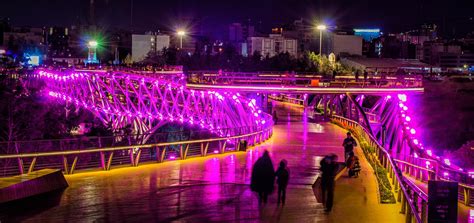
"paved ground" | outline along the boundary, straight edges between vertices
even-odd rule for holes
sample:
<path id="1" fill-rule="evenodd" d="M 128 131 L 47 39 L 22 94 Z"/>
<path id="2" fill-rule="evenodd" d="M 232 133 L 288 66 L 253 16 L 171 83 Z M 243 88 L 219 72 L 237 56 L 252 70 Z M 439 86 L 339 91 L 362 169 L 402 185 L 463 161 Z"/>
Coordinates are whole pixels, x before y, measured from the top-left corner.
<path id="1" fill-rule="evenodd" d="M 403 222 L 403 217 L 399 212 L 399 205 L 382 205 L 378 203 L 376 179 L 366 161 L 362 159 L 362 171 L 359 178 L 340 177 L 336 185 L 335 206 L 332 213 L 324 215 L 322 205 L 317 202 L 313 193 L 312 185 L 316 178 L 319 161 L 324 154 L 335 153 L 342 157 L 341 143 L 346 131 L 328 123 L 309 123 L 294 115 L 300 110 L 292 110 L 289 115 L 288 109 L 279 111 L 280 121 L 275 127 L 274 135 L 271 140 L 245 153 L 226 154 L 158 164 L 152 164 L 135 167 L 117 169 L 106 172 L 81 173 L 66 177 L 70 185 L 62 194 L 49 195 L 48 202 L 38 199 L 30 204 L 12 205 L 8 210 L 8 218 L 3 220 L 35 222 L 136 222 L 140 221 L 179 222 L 359 222 Z M 275 193 L 270 197 L 269 202 L 265 207 L 259 209 L 256 197 L 250 190 L 249 185 L 250 172 L 252 165 L 265 149 L 270 151 L 274 166 L 282 159 L 287 159 L 291 173 L 287 196 L 287 204 L 283 207 L 277 206 Z M 364 156 L 358 151 L 359 158 Z"/>

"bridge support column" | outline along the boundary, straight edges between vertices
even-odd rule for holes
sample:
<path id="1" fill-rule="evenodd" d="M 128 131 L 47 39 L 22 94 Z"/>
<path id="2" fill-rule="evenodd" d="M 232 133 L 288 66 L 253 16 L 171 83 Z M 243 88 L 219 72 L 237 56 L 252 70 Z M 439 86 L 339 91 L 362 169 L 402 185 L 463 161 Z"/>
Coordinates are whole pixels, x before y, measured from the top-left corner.
<path id="1" fill-rule="evenodd" d="M 180 145 L 179 147 L 180 159 L 183 160 L 185 159 L 185 157 L 183 149 L 183 145 Z"/>
<path id="2" fill-rule="evenodd" d="M 31 162 L 28 170 L 28 174 L 34 171 L 34 167 L 36 162 L 37 157 L 34 157 Z"/>
<path id="3" fill-rule="evenodd" d="M 470 204 L 470 200 L 471 194 L 472 192 L 470 188 L 464 187 L 463 190 L 464 195 L 464 199 L 463 203 L 467 206 L 471 205 Z"/>
<path id="4" fill-rule="evenodd" d="M 222 155 L 225 151 L 226 146 L 227 142 L 226 139 L 222 145 L 221 147 L 220 145 L 220 152 Z M 221 144 L 221 142 L 218 143 Z"/>
<path id="5" fill-rule="evenodd" d="M 112 150 L 109 155 L 108 162 L 107 160 L 106 170 L 110 170 L 110 169 L 112 162 L 114 153 Z"/>
<path id="6" fill-rule="evenodd" d="M 134 164 L 134 166 L 138 166 L 139 164 L 140 159 L 141 155 L 142 149 L 138 149 L 138 151 L 135 157 Z"/>
<path id="7" fill-rule="evenodd" d="M 400 213 L 404 214 L 406 213 L 407 203 L 407 199 L 402 193 L 401 200 L 402 205 Z"/>
<path id="8" fill-rule="evenodd" d="M 427 201 L 423 200 L 421 202 L 421 217 L 422 223 L 426 223 L 427 221 Z"/>
<path id="9" fill-rule="evenodd" d="M 63 167 L 65 174 L 68 174 L 69 172 L 68 165 L 68 161 L 66 156 L 61 157 L 63 158 Z"/>
<path id="10" fill-rule="evenodd" d="M 158 162 L 162 163 L 164 160 L 166 152 L 166 147 L 163 147 L 161 151 L 159 147 L 157 147 L 158 152 L 159 150 L 159 154 L 158 158 L 159 156 Z"/>
<path id="11" fill-rule="evenodd" d="M 188 158 L 187 157 L 188 152 L 190 145 L 191 144 L 187 144 L 185 147 L 184 152 L 184 159 Z"/>
<path id="12" fill-rule="evenodd" d="M 100 161 L 101 167 L 103 170 L 106 170 L 105 157 L 105 152 L 100 151 L 102 152 L 99 153 L 100 157 Z"/>

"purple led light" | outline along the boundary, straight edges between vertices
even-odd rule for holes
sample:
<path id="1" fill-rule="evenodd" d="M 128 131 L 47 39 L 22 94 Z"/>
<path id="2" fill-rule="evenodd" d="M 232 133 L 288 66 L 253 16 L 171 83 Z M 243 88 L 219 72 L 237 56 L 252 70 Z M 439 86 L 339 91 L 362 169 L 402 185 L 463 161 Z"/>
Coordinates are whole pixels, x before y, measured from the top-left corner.
<path id="1" fill-rule="evenodd" d="M 445 164 L 449 166 L 451 165 L 450 160 L 446 158 L 445 157 L 444 162 Z"/>
<path id="2" fill-rule="evenodd" d="M 411 134 L 416 134 L 416 130 L 412 128 L 410 131 Z"/>
<path id="3" fill-rule="evenodd" d="M 116 125 L 128 124 L 125 122 L 152 122 L 159 119 L 168 122 L 175 122 L 188 123 L 192 125 L 199 125 L 203 128 L 221 136 L 227 135 L 232 136 L 237 133 L 225 134 L 221 129 L 227 129 L 245 126 L 255 121 L 256 125 L 262 125 L 271 121 L 271 116 L 262 112 L 256 104 L 256 100 L 240 97 L 240 93 L 232 94 L 226 92 L 206 91 L 200 91 L 202 98 L 195 98 L 195 90 L 188 89 L 180 82 L 164 79 L 161 75 L 152 78 L 118 72 L 96 71 L 72 72 L 65 72 L 37 70 L 35 75 L 46 80 L 48 95 L 54 98 L 70 102 L 96 113 L 100 113 L 106 117 L 120 118 L 125 121 Z M 170 103 L 164 103 L 160 105 L 143 97 L 137 93 L 149 91 L 156 95 L 165 95 L 170 96 Z M 124 89 L 118 89 L 119 96 L 133 94 L 135 100 L 131 101 L 127 98 L 115 98 L 118 96 L 105 93 L 118 86 Z M 90 80 L 98 83 L 88 92 L 82 90 L 89 89 Z M 217 108 L 217 112 L 201 112 L 202 108 L 211 109 Z M 237 134 L 252 133 L 256 128 L 250 128 Z M 95 99 L 99 95 L 105 95 L 107 100 L 96 101 Z M 231 97 L 236 103 L 230 108 L 226 108 Z M 124 102 L 123 106 L 117 106 L 116 101 Z M 217 127 L 218 132 L 214 130 L 213 125 Z M 175 104 L 172 100 L 179 100 Z M 239 103 L 243 99 L 246 103 Z M 70 86 L 78 91 L 71 90 Z M 164 112 L 164 116 L 158 111 Z M 133 88 L 135 92 L 129 91 Z"/>
<path id="4" fill-rule="evenodd" d="M 404 94 L 398 94 L 398 97 L 400 101 L 405 102 L 407 101 L 407 96 Z"/>

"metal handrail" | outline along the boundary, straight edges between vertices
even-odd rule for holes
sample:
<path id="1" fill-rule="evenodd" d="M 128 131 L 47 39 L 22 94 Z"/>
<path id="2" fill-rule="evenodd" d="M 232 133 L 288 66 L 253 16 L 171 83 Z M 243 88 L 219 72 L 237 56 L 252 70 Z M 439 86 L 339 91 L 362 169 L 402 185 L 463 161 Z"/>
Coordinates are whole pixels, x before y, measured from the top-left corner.
<path id="1" fill-rule="evenodd" d="M 392 159 L 396 162 L 399 163 L 403 163 L 403 164 L 411 166 L 416 168 L 419 169 L 433 173 L 437 173 L 433 170 L 429 169 L 413 164 L 402 160 L 396 159 Z"/>
<path id="2" fill-rule="evenodd" d="M 207 130 L 199 130 L 197 131 L 193 130 L 189 130 L 187 131 L 179 131 L 161 132 L 155 133 L 133 134 L 121 134 L 106 136 L 88 136 L 82 135 L 75 137 L 66 138 L 58 139 L 46 139 L 28 140 L 6 141 L 0 141 L 0 145 L 20 143 L 25 143 L 46 142 L 55 142 L 68 141 L 83 140 L 85 136 L 88 140 L 93 139 L 111 139 L 121 137 L 129 137 L 133 138 L 133 137 L 156 136 L 175 134 L 191 133 L 211 133 Z M 231 128 L 219 129 L 223 131 L 247 129 L 258 128 L 262 128 L 258 126 L 243 126 L 241 127 L 235 128 Z M 270 116 L 266 118 L 270 121 L 271 117 L 272 116 Z"/>
<path id="3" fill-rule="evenodd" d="M 385 156 L 389 162 L 391 167 L 395 174 L 394 174 L 402 192 L 403 192 L 405 199 L 410 202 L 407 202 L 413 215 L 414 216 L 417 223 L 421 223 L 423 222 L 420 216 L 419 215 L 418 211 L 414 205 L 404 184 L 407 184 L 402 175 L 401 172 L 395 164 L 390 155 L 379 143 L 372 135 L 367 133 L 367 129 L 356 122 L 343 117 L 334 115 L 333 118 L 338 118 L 349 123 L 351 123 L 355 126 L 357 126 L 363 130 L 373 143 L 375 143 L 379 150 L 379 151 L 383 152 Z"/>
<path id="4" fill-rule="evenodd" d="M 175 142 L 157 143 L 137 145 L 132 145 L 113 147 L 94 148 L 85 150 L 77 150 L 59 151 L 53 152 L 31 153 L 16 154 L 4 155 L 0 155 L 0 159 L 25 158 L 29 158 L 46 156 L 69 155 L 89 153 L 100 152 L 106 152 L 122 150 L 133 148 L 145 149 L 149 149 L 153 147 L 168 146 L 174 145 L 191 144 L 196 143 L 211 142 L 242 138 L 255 135 L 263 133 L 264 129 L 259 131 L 247 134 L 240 135 L 228 137 L 213 138 L 207 139 L 193 140 L 179 141 Z"/>

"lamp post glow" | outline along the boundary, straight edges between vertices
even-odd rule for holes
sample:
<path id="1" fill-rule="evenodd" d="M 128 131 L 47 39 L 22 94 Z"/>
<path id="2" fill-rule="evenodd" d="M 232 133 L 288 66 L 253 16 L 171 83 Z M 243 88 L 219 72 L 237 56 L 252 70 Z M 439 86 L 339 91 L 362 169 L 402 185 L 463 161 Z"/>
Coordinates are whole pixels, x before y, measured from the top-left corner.
<path id="1" fill-rule="evenodd" d="M 97 52 L 98 42 L 92 40 L 87 43 L 88 49 L 88 56 L 87 63 L 98 63 L 97 56 Z"/>
<path id="2" fill-rule="evenodd" d="M 319 30 L 320 42 L 319 51 L 319 55 L 323 54 L 322 53 L 322 31 L 327 29 L 327 26 L 322 24 L 320 26 L 319 24 L 316 28 Z"/>
<path id="3" fill-rule="evenodd" d="M 186 34 L 186 32 L 182 30 L 178 30 L 180 31 L 177 31 L 177 35 L 179 36 L 180 40 L 180 49 L 182 49 L 183 45 L 183 38 Z"/>

